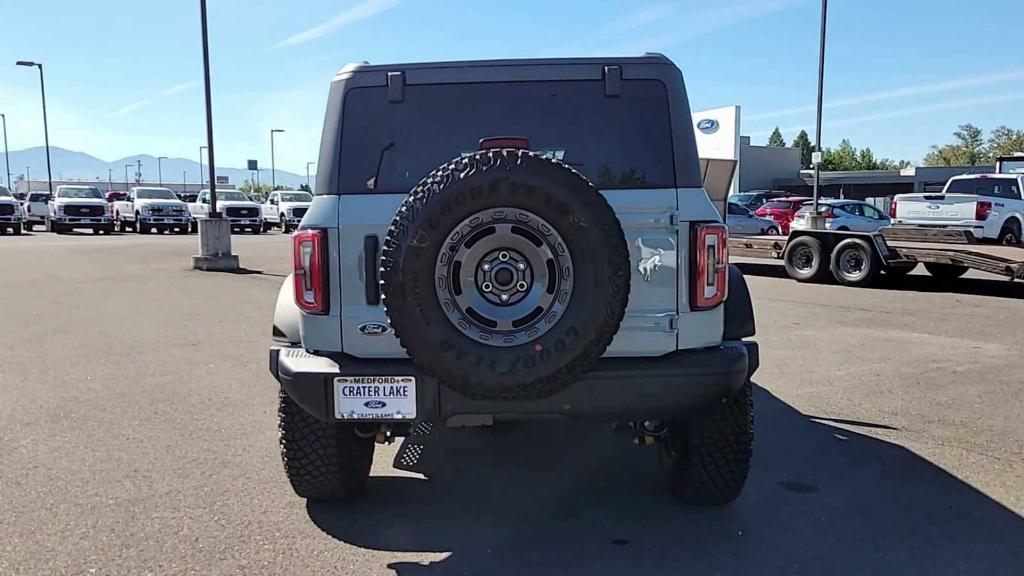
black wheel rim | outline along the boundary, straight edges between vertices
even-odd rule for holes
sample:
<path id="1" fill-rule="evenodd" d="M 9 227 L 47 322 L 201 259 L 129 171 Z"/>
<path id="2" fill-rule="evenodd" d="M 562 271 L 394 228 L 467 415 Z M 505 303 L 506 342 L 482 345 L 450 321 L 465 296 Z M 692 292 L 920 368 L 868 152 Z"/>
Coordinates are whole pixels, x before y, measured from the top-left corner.
<path id="1" fill-rule="evenodd" d="M 479 212 L 462 221 L 448 236 L 438 256 L 435 267 L 435 282 L 439 301 L 446 316 L 456 328 L 475 341 L 498 347 L 521 345 L 535 340 L 551 329 L 564 312 L 572 294 L 574 276 L 573 263 L 566 244 L 556 230 L 545 220 L 530 212 L 514 208 L 495 208 Z"/>
<path id="2" fill-rule="evenodd" d="M 840 257 L 838 262 L 841 273 L 846 276 L 852 278 L 860 277 L 864 273 L 866 266 L 866 260 L 863 254 L 858 250 L 846 250 Z"/>
<path id="3" fill-rule="evenodd" d="M 808 272 L 812 270 L 814 263 L 814 252 L 810 247 L 804 246 L 798 246 L 794 251 L 791 260 L 794 267 L 801 272 Z"/>

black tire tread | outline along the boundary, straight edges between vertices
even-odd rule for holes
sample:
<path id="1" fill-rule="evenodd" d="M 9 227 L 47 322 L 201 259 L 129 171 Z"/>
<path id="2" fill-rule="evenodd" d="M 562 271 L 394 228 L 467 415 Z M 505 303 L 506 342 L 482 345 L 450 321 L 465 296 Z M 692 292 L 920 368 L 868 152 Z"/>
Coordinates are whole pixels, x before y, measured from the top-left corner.
<path id="1" fill-rule="evenodd" d="M 281 456 L 286 474 L 297 496 L 313 500 L 346 500 L 362 492 L 367 485 L 374 449 L 373 438 L 361 438 L 356 436 L 351 425 L 321 421 L 308 413 L 291 399 L 285 391 L 281 389 L 278 410 Z"/>
<path id="2" fill-rule="evenodd" d="M 614 212 L 602 195 L 596 194 L 612 217 L 600 219 L 599 224 L 605 237 L 618 239 L 618 249 L 609 251 L 607 269 L 617 272 L 606 275 L 611 297 L 605 306 L 603 319 L 590 338 L 585 350 L 563 368 L 544 377 L 521 383 L 517 386 L 504 386 L 500 391 L 490 390 L 481 394 L 474 382 L 443 382 L 468 397 L 487 399 L 527 399 L 547 397 L 565 387 L 565 383 L 575 381 L 597 361 L 610 344 L 623 319 L 630 289 L 630 270 L 629 253 L 620 224 L 614 216 Z M 510 163 L 522 162 L 528 156 L 530 161 L 545 161 L 574 173 L 586 182 L 585 177 L 570 166 L 546 156 L 524 150 L 498 149 L 488 153 L 457 158 L 439 167 L 419 182 L 402 203 L 389 227 L 382 247 L 380 284 L 383 304 L 390 320 L 407 302 L 396 302 L 399 292 L 389 295 L 389 286 L 398 284 L 396 260 L 401 246 L 408 242 L 411 228 L 420 211 L 455 180 L 471 174 L 494 169 L 504 169 Z M 436 364 L 441 359 L 412 353 L 416 346 L 405 332 L 391 323 L 403 348 L 409 352 L 418 369 L 436 379 L 441 372 Z"/>
<path id="3" fill-rule="evenodd" d="M 676 453 L 671 461 L 670 478 L 673 491 L 684 503 L 699 505 L 719 505 L 731 502 L 740 494 L 748 476 L 752 456 L 754 429 L 752 386 L 748 380 L 739 391 L 705 418 L 689 424 L 677 424 L 670 428 L 670 440 L 675 446 Z"/>

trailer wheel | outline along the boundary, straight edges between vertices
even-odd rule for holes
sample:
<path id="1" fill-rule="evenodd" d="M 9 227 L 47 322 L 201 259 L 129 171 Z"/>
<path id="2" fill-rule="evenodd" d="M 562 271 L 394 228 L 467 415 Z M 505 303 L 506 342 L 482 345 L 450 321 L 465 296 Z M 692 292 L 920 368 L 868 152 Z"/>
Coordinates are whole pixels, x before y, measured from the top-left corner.
<path id="1" fill-rule="evenodd" d="M 875 281 L 881 272 L 882 264 L 881 260 L 869 244 L 864 240 L 857 238 L 848 238 L 837 245 L 831 256 L 831 270 L 837 281 L 844 285 L 859 287 L 868 285 Z"/>
<path id="2" fill-rule="evenodd" d="M 959 278 L 965 274 L 969 269 L 965 266 L 953 264 L 936 263 L 926 262 L 924 265 L 926 270 L 934 277 L 943 281 L 950 281 Z"/>
<path id="3" fill-rule="evenodd" d="M 787 274 L 792 278 L 800 282 L 820 282 L 828 271 L 825 261 L 825 250 L 823 245 L 818 239 L 808 236 L 802 236 L 788 243 L 784 253 L 784 263 Z"/>
<path id="4" fill-rule="evenodd" d="M 897 264 L 895 263 L 886 265 L 883 270 L 886 275 L 895 278 L 902 278 L 906 276 L 917 267 L 917 262 L 912 262 L 910 263 L 901 263 Z"/>

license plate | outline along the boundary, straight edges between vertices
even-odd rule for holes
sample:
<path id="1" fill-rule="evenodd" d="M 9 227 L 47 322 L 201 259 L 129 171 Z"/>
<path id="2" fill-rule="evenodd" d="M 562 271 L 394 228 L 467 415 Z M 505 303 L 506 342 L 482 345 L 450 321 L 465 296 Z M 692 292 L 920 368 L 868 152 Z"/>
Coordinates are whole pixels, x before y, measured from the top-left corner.
<path id="1" fill-rule="evenodd" d="M 362 420 L 408 420 L 416 418 L 416 385 L 415 378 L 410 376 L 353 376 L 351 377 L 335 377 L 334 382 L 335 417 L 339 419 Z"/>

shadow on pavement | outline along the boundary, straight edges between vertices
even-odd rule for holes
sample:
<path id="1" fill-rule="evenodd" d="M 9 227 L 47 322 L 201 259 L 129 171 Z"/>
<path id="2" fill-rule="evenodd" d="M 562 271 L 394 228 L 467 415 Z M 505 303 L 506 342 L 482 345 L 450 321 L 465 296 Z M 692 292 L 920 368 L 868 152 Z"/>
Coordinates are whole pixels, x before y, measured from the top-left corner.
<path id="1" fill-rule="evenodd" d="M 354 546 L 397 552 L 446 552 L 448 557 L 433 563 L 398 562 L 388 565 L 400 575 L 451 574 L 839 574 L 1012 574 L 1024 564 L 1024 519 L 953 476 L 901 446 L 814 422 L 763 389 L 757 389 L 755 457 L 752 474 L 740 499 L 728 508 L 685 507 L 667 495 L 654 450 L 637 448 L 612 434 L 608 425 L 570 422 L 543 422 L 449 431 L 423 455 L 431 480 L 407 477 L 374 477 L 364 499 L 348 504 L 307 504 L 308 515 L 325 533 Z"/>
<path id="2" fill-rule="evenodd" d="M 919 274 L 915 273 L 901 278 L 882 274 L 874 288 L 927 293 L 953 293 L 1019 299 L 1024 298 L 1024 282 L 1012 282 L 1008 279 L 992 275 L 984 278 L 962 278 L 951 281 L 941 281 L 927 274 Z M 739 263 L 733 262 L 747 275 L 789 279 L 781 262 L 777 264 L 744 262 Z M 839 285 L 830 274 L 823 283 L 826 284 Z"/>

